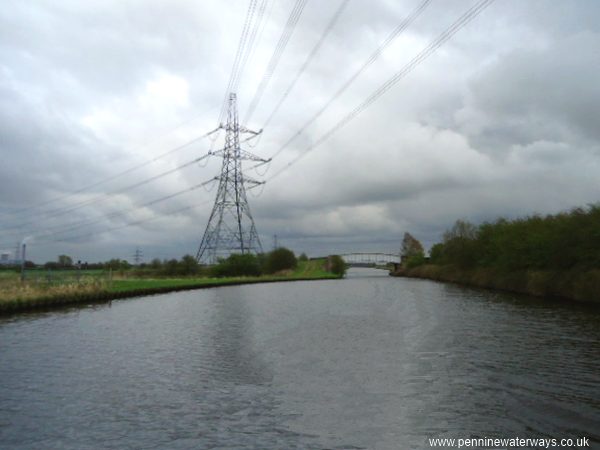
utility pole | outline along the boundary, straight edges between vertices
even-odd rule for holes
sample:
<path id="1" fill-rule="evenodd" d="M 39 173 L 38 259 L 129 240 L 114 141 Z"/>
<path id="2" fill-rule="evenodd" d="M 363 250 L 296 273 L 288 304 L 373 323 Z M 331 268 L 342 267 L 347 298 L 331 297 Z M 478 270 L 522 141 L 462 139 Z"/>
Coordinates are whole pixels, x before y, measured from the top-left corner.
<path id="1" fill-rule="evenodd" d="M 143 255 L 142 249 L 136 248 L 135 252 L 133 256 L 135 264 L 135 265 L 139 265 L 142 259 Z"/>
<path id="2" fill-rule="evenodd" d="M 22 244 L 21 259 L 21 275 L 20 273 L 21 282 L 24 282 L 25 278 L 25 264 L 26 248 L 26 244 L 24 243 Z"/>
<path id="3" fill-rule="evenodd" d="M 277 236 L 278 235 L 274 234 L 274 241 L 273 248 L 274 250 L 278 248 Z"/>
<path id="4" fill-rule="evenodd" d="M 256 136 L 263 131 L 255 132 L 239 125 L 235 93 L 230 93 L 229 98 L 229 104 L 226 124 L 218 126 L 226 131 L 224 149 L 211 153 L 222 158 L 221 174 L 214 179 L 219 183 L 214 205 L 197 253 L 196 258 L 199 262 L 212 264 L 216 262 L 218 257 L 226 257 L 233 253 L 262 253 L 262 248 L 251 213 L 246 194 L 246 185 L 250 188 L 264 184 L 245 175 L 242 170 L 242 161 L 247 160 L 257 162 L 269 162 L 240 148 L 240 133 L 247 133 Z"/>

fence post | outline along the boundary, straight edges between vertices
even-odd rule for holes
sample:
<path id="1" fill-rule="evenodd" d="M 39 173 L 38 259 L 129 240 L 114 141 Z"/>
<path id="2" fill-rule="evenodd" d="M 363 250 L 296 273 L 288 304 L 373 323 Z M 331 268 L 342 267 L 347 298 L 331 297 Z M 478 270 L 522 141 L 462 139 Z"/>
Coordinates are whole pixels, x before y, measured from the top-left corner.
<path id="1" fill-rule="evenodd" d="M 26 258 L 25 260 L 26 252 L 26 245 L 24 242 L 22 245 L 22 249 L 21 270 L 21 282 L 24 282 L 25 278 L 25 264 Z"/>

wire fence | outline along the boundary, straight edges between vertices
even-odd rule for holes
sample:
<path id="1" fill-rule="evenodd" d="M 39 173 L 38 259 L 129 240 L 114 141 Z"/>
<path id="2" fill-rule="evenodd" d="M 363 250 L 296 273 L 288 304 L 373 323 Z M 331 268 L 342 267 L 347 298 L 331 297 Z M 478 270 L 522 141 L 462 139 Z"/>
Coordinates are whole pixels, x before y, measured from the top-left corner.
<path id="1" fill-rule="evenodd" d="M 113 275 L 112 270 L 61 270 L 39 269 L 29 269 L 22 272 L 18 269 L 7 269 L 0 271 L 0 290 L 13 288 L 18 285 L 25 285 L 38 288 L 63 286 L 72 285 L 88 286 L 95 285 L 108 285 L 112 281 Z"/>

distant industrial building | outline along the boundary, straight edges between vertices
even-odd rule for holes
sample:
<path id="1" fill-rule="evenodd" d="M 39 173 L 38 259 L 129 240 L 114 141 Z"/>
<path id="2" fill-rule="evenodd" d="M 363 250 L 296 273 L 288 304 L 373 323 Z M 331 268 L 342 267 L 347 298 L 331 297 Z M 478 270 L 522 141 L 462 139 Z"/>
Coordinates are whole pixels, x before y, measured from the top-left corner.
<path id="1" fill-rule="evenodd" d="M 0 266 L 9 266 L 18 265 L 22 264 L 20 259 L 11 258 L 11 253 L 1 253 L 0 256 Z"/>

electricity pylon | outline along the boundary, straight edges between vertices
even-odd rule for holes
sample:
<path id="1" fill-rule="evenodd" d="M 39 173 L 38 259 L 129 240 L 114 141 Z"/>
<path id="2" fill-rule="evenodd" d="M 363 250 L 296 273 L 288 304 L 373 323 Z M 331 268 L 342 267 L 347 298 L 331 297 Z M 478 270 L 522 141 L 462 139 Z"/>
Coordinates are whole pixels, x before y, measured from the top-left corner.
<path id="1" fill-rule="evenodd" d="M 137 247 L 133 256 L 134 260 L 136 266 L 140 264 L 141 260 L 142 260 L 143 254 L 142 250 L 138 248 Z"/>
<path id="2" fill-rule="evenodd" d="M 214 205 L 196 256 L 198 262 L 215 263 L 219 257 L 226 257 L 233 253 L 262 253 L 262 247 L 249 206 L 246 194 L 246 186 L 254 187 L 263 183 L 246 176 L 242 170 L 242 161 L 247 160 L 259 162 L 269 162 L 240 148 L 240 133 L 248 133 L 256 136 L 263 130 L 256 132 L 239 125 L 235 93 L 230 93 L 226 125 L 220 124 L 219 128 L 225 129 L 225 147 L 210 154 L 222 157 L 222 167 L 220 176 L 214 178 L 219 184 Z"/>

